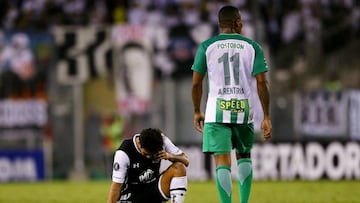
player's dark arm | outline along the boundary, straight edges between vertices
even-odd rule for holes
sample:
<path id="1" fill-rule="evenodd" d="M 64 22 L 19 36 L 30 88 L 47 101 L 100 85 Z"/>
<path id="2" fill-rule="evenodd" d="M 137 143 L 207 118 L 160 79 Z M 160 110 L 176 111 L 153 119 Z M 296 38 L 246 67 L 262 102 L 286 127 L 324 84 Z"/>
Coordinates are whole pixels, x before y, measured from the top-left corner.
<path id="1" fill-rule="evenodd" d="M 261 73 L 256 75 L 257 87 L 259 97 L 262 107 L 264 113 L 264 117 L 261 125 L 261 129 L 263 136 L 264 140 L 266 141 L 270 139 L 272 135 L 272 127 L 270 117 L 270 96 L 268 84 L 265 73 Z"/>
<path id="2" fill-rule="evenodd" d="M 169 161 L 174 162 L 181 162 L 187 167 L 189 165 L 189 161 L 187 155 L 186 157 L 185 153 L 183 153 L 179 155 L 172 155 L 169 159 Z"/>
<path id="3" fill-rule="evenodd" d="M 203 86 L 202 88 L 203 75 L 200 74 L 194 71 L 193 73 L 192 88 L 192 101 L 193 99 L 194 112 L 200 112 L 200 107 L 202 95 Z"/>
<path id="4" fill-rule="evenodd" d="M 194 125 L 196 129 L 200 132 L 202 132 L 203 128 L 202 123 L 204 120 L 204 116 L 201 112 L 200 108 L 202 96 L 203 86 L 202 88 L 202 83 L 204 76 L 194 71 L 193 73 L 192 90 L 192 98 L 194 110 Z"/>
<path id="5" fill-rule="evenodd" d="M 123 184 L 121 183 L 112 182 L 108 196 L 108 198 L 107 203 L 116 203 L 120 196 L 120 192 Z"/>
<path id="6" fill-rule="evenodd" d="M 264 118 L 270 118 L 270 97 L 268 83 L 265 73 L 261 73 L 256 75 L 257 88 L 258 94 L 262 107 L 264 114 Z"/>
<path id="7" fill-rule="evenodd" d="M 189 165 L 189 161 L 188 158 L 185 153 L 184 153 L 177 155 L 172 154 L 167 152 L 164 150 L 160 152 L 157 155 L 158 158 L 168 160 L 172 162 L 181 162 L 187 167 Z"/>

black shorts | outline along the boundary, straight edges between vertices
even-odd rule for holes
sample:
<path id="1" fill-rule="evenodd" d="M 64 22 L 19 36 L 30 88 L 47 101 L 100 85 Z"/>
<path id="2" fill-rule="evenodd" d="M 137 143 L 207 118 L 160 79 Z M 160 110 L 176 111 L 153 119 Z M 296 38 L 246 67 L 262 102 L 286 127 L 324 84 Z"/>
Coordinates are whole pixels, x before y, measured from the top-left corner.
<path id="1" fill-rule="evenodd" d="M 120 201 L 119 199 L 118 203 L 147 203 L 151 202 L 152 203 L 160 203 L 168 200 L 162 195 L 159 189 L 159 178 L 156 179 L 156 180 L 150 183 L 142 185 L 138 185 L 126 184 L 121 192 Z"/>

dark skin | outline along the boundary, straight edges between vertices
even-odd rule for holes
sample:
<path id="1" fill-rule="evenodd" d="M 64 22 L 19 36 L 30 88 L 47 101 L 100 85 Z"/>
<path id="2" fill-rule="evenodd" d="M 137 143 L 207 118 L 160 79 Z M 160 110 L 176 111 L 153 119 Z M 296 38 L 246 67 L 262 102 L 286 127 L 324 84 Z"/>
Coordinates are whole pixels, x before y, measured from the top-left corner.
<path id="1" fill-rule="evenodd" d="M 266 78 L 266 73 L 261 73 L 256 75 L 256 82 L 257 86 L 258 94 L 262 107 L 264 115 L 263 120 L 261 124 L 261 130 L 264 141 L 268 141 L 272 135 L 272 126 L 270 118 L 270 111 L 269 107 L 270 101 L 270 96 L 269 91 L 268 82 Z M 203 112 L 201 112 L 200 107 L 202 97 L 203 89 L 202 83 L 203 83 L 204 76 L 194 71 L 193 73 L 192 88 L 192 94 L 194 110 L 194 126 L 199 132 L 203 133 L 203 131 L 205 116 Z M 220 33 L 232 34 L 236 33 L 241 35 L 242 24 L 240 15 L 237 15 L 232 22 L 219 22 Z M 214 155 L 215 161 L 216 166 L 225 165 L 231 167 L 231 157 L 229 152 L 228 154 L 224 154 Z M 250 153 L 236 153 L 236 159 L 247 158 L 251 157 Z"/>
<path id="2" fill-rule="evenodd" d="M 171 161 L 173 164 L 163 173 L 160 184 L 161 184 L 161 188 L 164 193 L 167 197 L 170 197 L 170 183 L 173 177 L 182 177 L 186 175 L 186 168 L 189 164 L 189 161 L 187 157 L 184 153 L 179 155 L 177 155 L 171 154 L 163 150 L 155 154 L 150 153 L 149 151 L 141 146 L 139 138 L 137 136 L 136 140 L 136 144 L 142 155 L 150 159 L 154 157 L 159 158 L 157 159 L 162 159 Z M 123 184 L 121 183 L 112 182 L 108 196 L 108 198 L 107 203 L 115 203 L 118 199 L 121 194 L 120 193 Z"/>

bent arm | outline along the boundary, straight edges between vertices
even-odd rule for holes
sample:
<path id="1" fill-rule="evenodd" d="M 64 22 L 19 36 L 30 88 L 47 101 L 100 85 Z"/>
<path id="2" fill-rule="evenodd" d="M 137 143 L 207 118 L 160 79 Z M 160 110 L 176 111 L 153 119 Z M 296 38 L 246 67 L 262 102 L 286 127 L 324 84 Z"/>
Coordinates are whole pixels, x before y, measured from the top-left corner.
<path id="1" fill-rule="evenodd" d="M 120 196 L 120 192 L 123 184 L 121 183 L 112 182 L 108 196 L 108 198 L 107 203 L 116 203 Z"/>
<path id="2" fill-rule="evenodd" d="M 185 153 L 183 153 L 178 155 L 172 154 L 163 150 L 164 151 L 160 151 L 157 155 L 157 157 L 161 159 L 168 160 L 174 163 L 175 162 L 179 162 L 183 163 L 186 167 L 189 165 L 189 161 L 188 158 Z"/>
<path id="3" fill-rule="evenodd" d="M 183 153 L 179 155 L 172 155 L 169 159 L 169 161 L 174 162 L 181 162 L 187 167 L 189 165 L 189 161 L 188 158 L 185 153 Z"/>
<path id="4" fill-rule="evenodd" d="M 157 158 L 158 158 L 171 161 L 172 162 L 181 162 L 186 166 L 190 165 L 189 164 L 189 161 L 187 156 L 186 155 L 181 149 L 176 146 L 172 142 L 168 137 L 164 135 L 163 137 L 164 141 L 164 149 L 156 154 Z"/>

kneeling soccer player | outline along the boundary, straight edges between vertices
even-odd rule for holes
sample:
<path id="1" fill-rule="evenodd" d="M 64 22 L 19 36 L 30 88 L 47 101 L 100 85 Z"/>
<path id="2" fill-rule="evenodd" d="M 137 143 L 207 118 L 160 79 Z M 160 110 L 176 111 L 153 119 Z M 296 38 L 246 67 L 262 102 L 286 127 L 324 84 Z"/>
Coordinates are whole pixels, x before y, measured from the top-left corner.
<path id="1" fill-rule="evenodd" d="M 112 178 L 112 182 L 108 197 L 108 203 L 149 203 L 147 202 L 158 203 L 170 200 L 171 198 L 171 202 L 183 203 L 187 187 L 187 183 L 186 168 L 189 163 L 187 156 L 176 146 L 172 143 L 170 139 L 157 129 L 149 128 L 141 131 L 141 134 L 136 134 L 130 139 L 124 140 L 119 148 L 115 153 L 114 158 Z M 160 173 L 160 164 L 162 159 L 171 161 L 172 163 L 164 172 Z"/>

